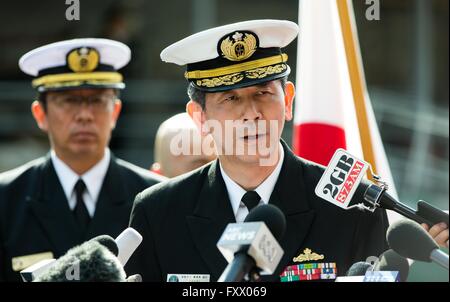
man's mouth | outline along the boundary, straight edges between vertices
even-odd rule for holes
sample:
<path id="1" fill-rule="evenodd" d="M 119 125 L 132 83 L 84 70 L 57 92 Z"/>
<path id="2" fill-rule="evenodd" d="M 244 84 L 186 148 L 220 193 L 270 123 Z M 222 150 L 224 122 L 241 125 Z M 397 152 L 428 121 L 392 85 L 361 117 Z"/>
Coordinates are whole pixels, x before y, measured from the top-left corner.
<path id="1" fill-rule="evenodd" d="M 241 139 L 243 139 L 245 141 L 255 141 L 262 138 L 266 136 L 265 132 L 264 134 L 260 134 L 248 135 L 242 137 Z"/>
<path id="2" fill-rule="evenodd" d="M 72 136 L 73 138 L 81 140 L 92 139 L 96 137 L 96 134 L 94 132 L 86 131 L 81 131 L 74 133 Z"/>

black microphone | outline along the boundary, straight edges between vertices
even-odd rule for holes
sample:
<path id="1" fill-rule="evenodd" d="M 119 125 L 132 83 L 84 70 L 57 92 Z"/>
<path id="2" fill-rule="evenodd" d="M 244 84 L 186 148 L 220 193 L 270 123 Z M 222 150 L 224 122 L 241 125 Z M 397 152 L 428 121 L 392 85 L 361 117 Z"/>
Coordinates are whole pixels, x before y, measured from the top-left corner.
<path id="1" fill-rule="evenodd" d="M 122 266 L 117 258 L 107 247 L 95 240 L 91 240 L 71 249 L 64 255 L 55 261 L 51 268 L 47 270 L 40 275 L 33 281 L 40 282 L 122 282 L 126 280 L 126 275 Z"/>
<path id="2" fill-rule="evenodd" d="M 286 227 L 286 222 L 285 217 L 281 210 L 273 205 L 262 205 L 253 209 L 248 215 L 243 223 L 236 223 L 228 224 L 217 245 L 219 249 L 227 260 L 229 264 L 220 277 L 218 282 L 239 282 L 244 280 L 247 276 L 253 281 L 258 280 L 260 273 L 273 274 L 279 263 L 284 253 L 278 242 L 284 234 Z"/>
<path id="3" fill-rule="evenodd" d="M 364 276 L 368 270 L 373 270 L 373 266 L 370 263 L 361 261 L 353 264 L 348 270 L 346 276 Z"/>
<path id="4" fill-rule="evenodd" d="M 377 184 L 370 184 L 363 195 L 365 201 L 369 202 L 372 205 L 378 204 L 382 208 L 395 211 L 405 217 L 420 223 L 426 223 L 429 227 L 441 222 L 445 222 L 448 226 L 449 222 L 449 214 L 435 207 L 424 201 L 420 200 L 417 204 L 417 211 L 400 202 L 387 193 L 386 189 L 376 185 Z"/>
<path id="5" fill-rule="evenodd" d="M 93 238 L 88 241 L 95 241 L 106 247 L 108 250 L 116 256 L 118 256 L 119 252 L 119 249 L 116 242 L 115 241 L 111 236 L 107 235 L 100 235 L 98 236 Z"/>
<path id="6" fill-rule="evenodd" d="M 351 265 L 351 266 L 347 271 L 347 273 L 343 276 L 338 276 L 335 280 L 335 282 L 364 282 L 365 277 L 366 273 L 373 270 L 373 265 L 370 263 L 362 261 L 360 261 Z"/>
<path id="7" fill-rule="evenodd" d="M 270 204 L 264 204 L 253 209 L 245 218 L 244 223 L 249 222 L 264 222 L 271 232 L 272 234 L 277 240 L 281 239 L 285 232 L 286 228 L 286 221 L 284 213 L 280 209 L 274 205 Z"/>
<path id="8" fill-rule="evenodd" d="M 418 224 L 409 220 L 401 220 L 391 225 L 387 232 L 387 240 L 391 248 L 403 257 L 421 261 L 429 262 L 433 261 L 448 270 L 449 266 L 449 260 L 448 255 L 441 251 L 438 245 L 430 235 Z"/>
<path id="9" fill-rule="evenodd" d="M 409 272 L 409 265 L 408 260 L 397 253 L 394 250 L 390 249 L 380 255 L 378 263 L 376 263 L 374 267 L 374 271 L 395 271 L 399 272 L 400 280 L 401 282 L 405 282 L 408 276 Z"/>
<path id="10" fill-rule="evenodd" d="M 374 275 L 378 274 L 375 272 L 397 272 L 399 276 L 400 281 L 404 282 L 407 278 L 409 271 L 409 264 L 406 258 L 401 256 L 391 249 L 389 249 L 381 254 L 377 259 L 373 265 L 370 263 L 362 261 L 354 263 L 348 270 L 346 275 L 347 277 L 338 277 L 340 282 L 344 281 L 361 282 L 374 282 L 376 278 L 364 278 L 368 272 L 373 273 Z M 358 276 L 362 278 L 358 279 L 350 279 L 349 277 L 358 277 Z M 388 280 L 384 279 L 382 280 L 385 282 Z M 389 281 L 393 281 L 391 278 Z"/>
<path id="11" fill-rule="evenodd" d="M 342 149 L 338 149 L 334 154 L 315 189 L 316 195 L 339 207 L 346 209 L 357 207 L 361 209 L 371 207 L 370 210 L 374 211 L 376 207 L 394 211 L 408 218 L 421 223 L 425 223 L 431 226 L 441 222 L 449 223 L 449 214 L 423 201 L 418 201 L 418 211 L 414 210 L 398 201 L 386 192 L 386 186 L 379 186 L 373 183 L 362 180 L 370 166 L 367 162 L 359 159 Z"/>

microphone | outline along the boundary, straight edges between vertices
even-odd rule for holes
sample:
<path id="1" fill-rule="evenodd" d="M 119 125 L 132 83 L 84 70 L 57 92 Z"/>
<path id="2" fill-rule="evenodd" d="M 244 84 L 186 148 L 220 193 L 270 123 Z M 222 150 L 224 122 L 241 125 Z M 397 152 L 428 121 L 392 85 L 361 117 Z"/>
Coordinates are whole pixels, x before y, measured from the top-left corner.
<path id="1" fill-rule="evenodd" d="M 142 282 L 142 276 L 139 274 L 135 274 L 130 276 L 124 281 L 129 282 Z"/>
<path id="2" fill-rule="evenodd" d="M 382 208 L 394 211 L 406 217 L 419 223 L 426 223 L 429 227 L 441 222 L 445 222 L 448 226 L 449 222 L 449 214 L 437 208 L 422 200 L 417 203 L 417 211 L 400 202 L 387 193 L 385 188 L 378 186 L 374 184 L 370 184 L 363 196 L 365 201 L 366 201 L 372 205 L 377 205 Z"/>
<path id="3" fill-rule="evenodd" d="M 117 256 L 122 266 L 126 266 L 125 265 L 131 256 L 140 244 L 142 242 L 143 238 L 135 229 L 131 228 L 127 228 L 114 240 L 111 236 L 107 235 L 100 235 L 91 239 L 98 242 L 103 245 L 116 256 Z"/>
<path id="4" fill-rule="evenodd" d="M 372 271 L 373 269 L 373 265 L 367 262 L 361 261 L 354 263 L 348 270 L 345 276 L 338 276 L 335 280 L 335 282 L 364 282 L 365 277 L 366 273 Z"/>
<path id="5" fill-rule="evenodd" d="M 449 260 L 448 255 L 441 251 L 438 245 L 428 233 L 418 224 L 409 220 L 401 220 L 393 224 L 388 228 L 387 235 L 387 240 L 390 247 L 400 255 L 404 257 L 426 262 L 430 262 L 432 261 L 438 264 L 448 270 L 449 268 Z"/>
<path id="6" fill-rule="evenodd" d="M 119 252 L 119 249 L 117 244 L 111 236 L 107 235 L 100 235 L 98 236 L 93 238 L 88 241 L 95 241 L 99 243 L 105 247 L 112 253 L 116 256 L 118 256 Z"/>
<path id="7" fill-rule="evenodd" d="M 361 261 L 359 262 L 357 262 L 352 265 L 347 272 L 346 276 L 364 276 L 368 270 L 373 270 L 373 266 L 370 263 Z"/>
<path id="8" fill-rule="evenodd" d="M 117 257 L 122 265 L 125 266 L 131 256 L 140 244 L 142 242 L 143 238 L 135 229 L 131 228 L 127 228 L 114 240 L 117 245 L 118 249 L 118 253 Z"/>
<path id="9" fill-rule="evenodd" d="M 34 281 L 39 282 L 120 282 L 126 280 L 126 275 L 124 269 L 115 255 L 106 247 L 95 240 L 91 240 L 71 249 L 64 255 L 54 262 L 50 268 L 37 277 Z"/>
<path id="10" fill-rule="evenodd" d="M 45 259 L 25 269 L 20 272 L 22 278 L 24 282 L 31 282 L 39 276 L 49 269 L 54 265 L 55 265 L 56 259 Z M 116 256 L 118 255 L 118 248 L 116 243 L 112 237 L 108 235 L 101 235 L 88 240 L 91 241 L 95 241 L 99 243 L 108 249 L 112 253 Z"/>
<path id="11" fill-rule="evenodd" d="M 286 230 L 286 221 L 284 213 L 280 209 L 274 205 L 270 204 L 264 204 L 253 209 L 247 216 L 244 221 L 244 223 L 249 222 L 264 222 L 269 229 L 273 236 L 277 239 L 281 239 L 284 234 Z"/>
<path id="12" fill-rule="evenodd" d="M 377 258 L 373 265 L 370 263 L 362 261 L 354 263 L 349 269 L 345 277 L 338 277 L 335 282 L 385 282 L 406 281 L 409 271 L 409 264 L 407 260 L 391 249 L 382 253 L 378 258 L 374 257 L 370 257 L 365 261 L 370 261 L 369 258 Z"/>
<path id="13" fill-rule="evenodd" d="M 286 222 L 285 217 L 281 210 L 272 205 L 262 205 L 253 209 L 247 216 L 244 223 L 232 223 L 228 224 L 217 245 L 223 255 L 227 260 L 229 264 L 224 271 L 217 282 L 239 282 L 248 277 L 253 281 L 258 280 L 261 273 L 270 275 L 274 273 L 284 253 L 278 242 L 284 234 L 286 227 Z"/>
<path id="14" fill-rule="evenodd" d="M 362 261 L 354 263 L 347 272 L 346 276 L 336 278 L 336 282 L 385 282 L 406 281 L 409 271 L 409 262 L 404 258 L 391 249 L 382 253 L 379 258 L 373 257 L 368 257 L 367 262 L 371 258 L 377 258 L 373 265 L 370 263 Z"/>
<path id="15" fill-rule="evenodd" d="M 376 263 L 374 267 L 374 271 L 395 271 L 399 272 L 400 281 L 405 283 L 409 273 L 409 264 L 407 259 L 401 256 L 393 250 L 389 249 L 380 255 L 378 263 Z"/>
<path id="16" fill-rule="evenodd" d="M 386 185 L 379 186 L 373 183 L 366 182 L 362 185 L 363 178 L 370 166 L 368 163 L 354 156 L 342 149 L 338 149 L 333 156 L 315 189 L 315 194 L 319 197 L 326 200 L 343 209 L 350 209 L 356 207 L 362 209 L 367 209 L 373 212 L 377 207 L 394 211 L 402 215 L 419 223 L 425 223 L 430 226 L 442 222 L 449 224 L 449 214 L 423 201 L 419 201 L 417 205 L 418 209 L 414 210 L 396 200 L 386 192 Z M 375 179 L 379 180 L 379 176 L 374 176 Z"/>

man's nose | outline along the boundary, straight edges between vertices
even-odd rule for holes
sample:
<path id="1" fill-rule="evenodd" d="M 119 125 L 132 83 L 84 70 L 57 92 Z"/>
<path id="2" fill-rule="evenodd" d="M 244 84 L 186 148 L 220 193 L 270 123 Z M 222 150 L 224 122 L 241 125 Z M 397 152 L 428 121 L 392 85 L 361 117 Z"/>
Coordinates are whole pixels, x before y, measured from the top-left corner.
<path id="1" fill-rule="evenodd" d="M 259 120 L 262 118 L 262 115 L 260 110 L 258 106 L 255 101 L 249 100 L 248 101 L 244 103 L 247 105 L 245 105 L 242 118 L 244 122 L 250 121 L 254 121 Z"/>
<path id="2" fill-rule="evenodd" d="M 89 101 L 83 100 L 78 104 L 76 114 L 76 119 L 85 121 L 86 120 L 92 120 L 94 116 L 92 106 Z"/>

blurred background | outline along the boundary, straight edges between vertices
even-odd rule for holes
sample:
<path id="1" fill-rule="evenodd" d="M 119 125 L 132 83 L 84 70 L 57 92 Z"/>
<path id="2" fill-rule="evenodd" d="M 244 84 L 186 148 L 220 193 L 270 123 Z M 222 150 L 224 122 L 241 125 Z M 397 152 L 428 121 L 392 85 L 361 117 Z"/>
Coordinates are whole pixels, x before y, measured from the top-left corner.
<path id="1" fill-rule="evenodd" d="M 153 146 L 155 133 L 160 123 L 174 114 L 184 110 L 187 99 L 183 67 L 162 63 L 159 57 L 160 51 L 170 44 L 192 33 L 215 26 L 251 19 L 268 18 L 298 21 L 298 0 L 172 0 L 168 1 L 114 0 L 80 1 L 80 21 L 67 21 L 64 15 L 68 6 L 63 0 L 15 1 L 1 0 L 0 5 L 0 173 L 45 154 L 49 147 L 46 135 L 39 130 L 32 117 L 30 107 L 35 95 L 30 83 L 31 79 L 19 70 L 17 62 L 24 53 L 41 45 L 65 39 L 85 37 L 102 37 L 118 40 L 129 45 L 133 52 L 131 62 L 123 71 L 127 87 L 122 96 L 124 108 L 111 142 L 111 149 L 117 156 L 148 169 L 153 161 Z M 445 210 L 449 207 L 449 0 L 380 0 L 380 20 L 369 21 L 364 17 L 367 6 L 364 0 L 354 0 L 353 3 L 368 89 L 400 199 L 411 205 L 421 198 Z M 286 49 L 293 72 L 289 78 L 295 82 L 295 71 L 297 43 L 293 43 Z M 288 123 L 283 136 L 290 144 L 292 137 L 292 123 Z"/>

